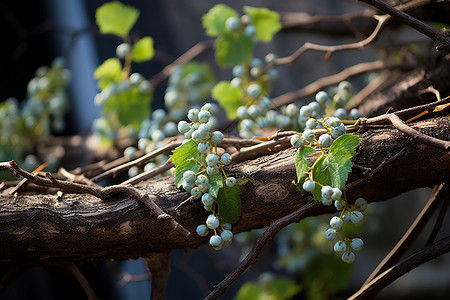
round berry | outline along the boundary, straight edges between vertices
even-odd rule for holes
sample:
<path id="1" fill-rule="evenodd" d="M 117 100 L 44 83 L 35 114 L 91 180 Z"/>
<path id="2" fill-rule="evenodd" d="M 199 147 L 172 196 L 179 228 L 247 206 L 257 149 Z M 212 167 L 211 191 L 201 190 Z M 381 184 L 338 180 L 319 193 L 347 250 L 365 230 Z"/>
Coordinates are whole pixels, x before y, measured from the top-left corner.
<path id="1" fill-rule="evenodd" d="M 233 187 L 236 183 L 237 182 L 235 178 L 233 177 L 228 177 L 225 182 L 225 184 L 229 187 Z"/>
<path id="2" fill-rule="evenodd" d="M 230 223 L 225 223 L 223 224 L 222 225 L 223 229 L 226 230 L 230 230 L 231 232 L 232 226 Z"/>
<path id="3" fill-rule="evenodd" d="M 341 229 L 343 224 L 343 220 L 340 218 L 336 216 L 335 216 L 333 217 L 332 217 L 329 224 L 330 224 L 331 228 L 336 229 L 334 230 L 339 230 Z"/>
<path id="4" fill-rule="evenodd" d="M 222 235 L 220 235 L 223 241 L 226 242 L 231 241 L 233 238 L 233 233 L 229 230 L 225 230 L 220 234 Z"/>
<path id="5" fill-rule="evenodd" d="M 249 26 L 246 26 L 244 31 L 245 35 L 249 37 L 253 37 L 256 33 L 256 27 L 252 25 L 247 25 Z"/>
<path id="6" fill-rule="evenodd" d="M 310 180 L 308 180 L 304 182 L 302 186 L 305 191 L 310 192 L 314 191 L 315 187 L 315 182 Z"/>
<path id="7" fill-rule="evenodd" d="M 226 28 L 231 31 L 235 31 L 239 28 L 240 24 L 240 22 L 238 18 L 234 17 L 230 17 L 226 20 L 225 24 Z"/>
<path id="8" fill-rule="evenodd" d="M 247 92 L 248 95 L 252 97 L 256 97 L 260 95 L 262 91 L 260 85 L 256 84 L 250 84 L 247 88 L 246 92 Z"/>
<path id="9" fill-rule="evenodd" d="M 223 133 L 219 131 L 215 131 L 215 133 L 214 131 L 211 137 L 211 142 L 216 145 L 221 143 L 222 142 L 224 137 Z"/>
<path id="10" fill-rule="evenodd" d="M 368 205 L 367 201 L 363 198 L 358 198 L 357 200 L 356 198 L 355 205 L 362 211 L 364 211 L 368 206 Z"/>
<path id="11" fill-rule="evenodd" d="M 364 215 L 359 211 L 352 211 L 350 214 L 350 221 L 354 224 L 356 224 L 360 222 L 364 219 Z"/>
<path id="12" fill-rule="evenodd" d="M 313 131 L 309 129 L 308 129 L 304 130 L 304 131 L 302 135 L 305 140 L 309 142 L 314 142 L 315 140 L 315 135 Z"/>
<path id="13" fill-rule="evenodd" d="M 207 155 L 205 160 L 206 160 L 207 165 L 211 167 L 217 166 L 219 160 L 218 155 L 214 154 L 215 153 L 211 153 Z"/>
<path id="14" fill-rule="evenodd" d="M 357 251 L 361 250 L 364 245 L 364 242 L 359 238 L 355 238 L 350 242 L 350 246 L 353 250 Z"/>
<path id="15" fill-rule="evenodd" d="M 335 243 L 334 247 L 334 251 L 339 254 L 340 254 L 344 253 L 347 249 L 346 243 L 342 241 L 339 241 Z"/>
<path id="16" fill-rule="evenodd" d="M 328 206 L 332 204 L 333 202 L 334 201 L 330 198 L 328 198 L 322 197 L 321 200 L 322 204 Z"/>
<path id="17" fill-rule="evenodd" d="M 299 148 L 307 144 L 307 143 L 303 137 L 299 135 L 292 135 L 290 141 L 292 146 L 298 148 Z"/>
<path id="18" fill-rule="evenodd" d="M 336 230 L 329 228 L 331 229 L 327 229 L 325 233 L 325 237 L 328 241 L 332 241 L 336 238 L 337 234 Z"/>
<path id="19" fill-rule="evenodd" d="M 116 56 L 121 59 L 124 59 L 127 54 L 130 53 L 131 49 L 131 45 L 127 43 L 120 43 L 116 48 Z"/>
<path id="20" fill-rule="evenodd" d="M 228 153 L 223 153 L 220 158 L 220 162 L 224 164 L 225 165 L 227 165 L 231 163 L 232 159 L 231 155 Z"/>
<path id="21" fill-rule="evenodd" d="M 202 198 L 202 201 L 203 205 L 207 207 L 211 206 L 214 202 L 214 198 L 208 193 L 204 193 L 206 194 L 203 194 L 201 200 Z"/>
<path id="22" fill-rule="evenodd" d="M 249 117 L 249 115 L 247 111 L 247 107 L 245 106 L 242 106 L 238 107 L 238 108 L 236 112 L 237 117 L 240 119 L 244 119 Z"/>
<path id="23" fill-rule="evenodd" d="M 213 246 L 215 248 L 219 248 L 223 242 L 222 238 L 218 235 L 214 235 L 210 237 L 210 241 L 209 241 L 212 247 Z"/>
<path id="24" fill-rule="evenodd" d="M 328 94 L 324 91 L 319 91 L 315 96 L 316 101 L 323 105 L 326 101 L 328 98 Z"/>
<path id="25" fill-rule="evenodd" d="M 332 193 L 331 198 L 334 200 L 340 200 L 342 196 L 342 191 L 340 189 L 336 188 L 332 188 Z"/>
<path id="26" fill-rule="evenodd" d="M 318 141 L 320 145 L 324 148 L 328 148 L 332 145 L 333 141 L 333 138 L 328 134 L 323 134 L 319 137 Z"/>
<path id="27" fill-rule="evenodd" d="M 210 149 L 210 145 L 207 141 L 206 143 L 199 143 L 198 146 L 198 150 L 199 152 L 204 154 L 208 152 Z"/>
<path id="28" fill-rule="evenodd" d="M 235 77 L 240 77 L 244 76 L 245 72 L 245 67 L 241 65 L 235 65 L 237 66 L 233 67 L 232 74 Z"/>
<path id="29" fill-rule="evenodd" d="M 190 192 L 192 197 L 196 198 L 200 198 L 201 197 L 203 193 L 199 187 L 195 187 L 193 188 L 192 188 Z"/>
<path id="30" fill-rule="evenodd" d="M 220 222 L 217 217 L 211 214 L 207 217 L 206 226 L 209 228 L 213 230 L 217 228 L 220 224 Z"/>
<path id="31" fill-rule="evenodd" d="M 353 262 L 355 259 L 355 255 L 354 253 L 350 251 L 351 252 L 344 252 L 342 255 L 342 261 L 344 261 L 344 262 L 349 264 Z"/>
<path id="32" fill-rule="evenodd" d="M 194 108 L 192 109 L 190 109 L 188 113 L 188 119 L 193 122 L 198 121 L 198 116 L 199 112 L 198 109 Z"/>
<path id="33" fill-rule="evenodd" d="M 343 209 L 345 205 L 345 201 L 341 199 L 340 200 L 336 200 L 334 203 L 335 206 L 338 211 L 339 209 L 339 211 Z"/>
<path id="34" fill-rule="evenodd" d="M 202 224 L 202 225 L 197 226 L 196 231 L 199 236 L 204 236 L 208 235 L 209 232 L 207 227 L 206 226 Z"/>
<path id="35" fill-rule="evenodd" d="M 315 119 L 311 119 L 311 118 L 307 120 L 305 124 L 306 126 L 306 128 L 311 129 L 315 129 L 317 126 L 317 121 Z"/>
<path id="36" fill-rule="evenodd" d="M 323 186 L 321 189 L 321 195 L 322 197 L 331 199 L 331 198 L 333 191 L 331 186 Z"/>
<path id="37" fill-rule="evenodd" d="M 196 179 L 196 176 L 194 172 L 190 170 L 183 172 L 183 179 L 188 183 L 194 183 Z"/>
<path id="38" fill-rule="evenodd" d="M 209 182 L 208 177 L 202 174 L 200 175 L 198 175 L 195 182 L 198 185 L 207 185 Z"/>
<path id="39" fill-rule="evenodd" d="M 203 123 L 207 123 L 209 120 L 211 116 L 211 113 L 207 110 L 201 110 L 198 115 L 198 117 L 199 121 Z"/>

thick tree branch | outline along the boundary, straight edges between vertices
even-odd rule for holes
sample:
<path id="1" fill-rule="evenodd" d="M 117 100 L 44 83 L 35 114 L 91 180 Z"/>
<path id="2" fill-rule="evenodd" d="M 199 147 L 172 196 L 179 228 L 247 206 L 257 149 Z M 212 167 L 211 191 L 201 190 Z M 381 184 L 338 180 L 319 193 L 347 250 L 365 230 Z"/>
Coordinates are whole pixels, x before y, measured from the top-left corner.
<path id="1" fill-rule="evenodd" d="M 103 200 L 88 194 L 65 194 L 62 199 L 54 195 L 2 195 L 0 197 L 0 243 L 7 246 L 0 248 L 0 261 L 4 263 L 23 264 L 40 262 L 114 258 L 123 259 L 145 257 L 154 252 L 164 252 L 176 249 L 195 248 L 209 240 L 192 234 L 188 237 L 173 229 L 165 220 L 154 215 L 138 200 L 130 194 L 113 194 Z M 450 161 L 448 151 L 417 142 L 391 126 L 380 128 L 368 128 L 360 134 L 363 139 L 353 160 L 354 164 L 373 171 L 365 176 L 363 169 L 355 168 L 350 175 L 347 187 L 347 195 L 350 201 L 362 196 L 370 202 L 383 201 L 406 191 L 419 187 L 435 185 L 449 180 Z M 235 233 L 263 227 L 293 212 L 308 203 L 308 197 L 302 197 L 291 182 L 296 176 L 293 160 L 295 151 L 293 148 L 231 166 L 227 171 L 232 177 L 252 179 L 243 186 L 241 219 L 232 227 Z M 207 213 L 199 201 L 184 201 L 189 198 L 186 192 L 175 188 L 172 176 L 155 180 L 142 182 L 135 186 L 140 195 L 152 195 L 151 200 L 175 221 L 192 233 L 199 224 L 205 223 Z M 441 139 L 447 139 L 450 132 L 450 117 L 446 116 L 413 124 L 422 133 Z M 319 206 L 308 215 L 324 214 L 333 211 L 331 207 Z"/>

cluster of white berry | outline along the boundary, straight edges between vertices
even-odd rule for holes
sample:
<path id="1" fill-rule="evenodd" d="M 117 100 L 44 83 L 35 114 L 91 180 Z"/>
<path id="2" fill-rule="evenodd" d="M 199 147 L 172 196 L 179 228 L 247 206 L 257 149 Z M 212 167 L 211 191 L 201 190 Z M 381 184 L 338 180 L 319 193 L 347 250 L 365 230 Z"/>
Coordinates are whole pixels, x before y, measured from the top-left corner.
<path id="1" fill-rule="evenodd" d="M 207 103 L 199 109 L 194 108 L 189 110 L 188 115 L 188 119 L 192 122 L 181 121 L 177 124 L 179 132 L 185 135 L 186 139 L 190 139 L 195 140 L 198 144 L 198 150 L 202 157 L 198 163 L 201 167 L 197 173 L 189 169 L 183 173 L 183 181 L 182 185 L 185 190 L 190 193 L 192 197 L 201 199 L 203 205 L 206 210 L 211 212 L 204 224 L 198 226 L 196 230 L 198 235 L 203 236 L 207 236 L 212 229 L 213 234 L 210 238 L 210 243 L 213 248 L 217 250 L 227 247 L 231 244 L 233 237 L 231 230 L 232 226 L 228 223 L 222 223 L 218 216 L 216 199 L 208 192 L 210 181 L 210 176 L 222 173 L 225 179 L 225 185 L 232 188 L 236 183 L 235 177 L 227 177 L 224 171 L 223 167 L 231 163 L 231 155 L 227 153 L 223 153 L 220 157 L 217 153 L 217 145 L 221 143 L 224 137 L 222 132 L 218 131 L 212 132 L 208 123 L 212 115 L 212 104 Z"/>

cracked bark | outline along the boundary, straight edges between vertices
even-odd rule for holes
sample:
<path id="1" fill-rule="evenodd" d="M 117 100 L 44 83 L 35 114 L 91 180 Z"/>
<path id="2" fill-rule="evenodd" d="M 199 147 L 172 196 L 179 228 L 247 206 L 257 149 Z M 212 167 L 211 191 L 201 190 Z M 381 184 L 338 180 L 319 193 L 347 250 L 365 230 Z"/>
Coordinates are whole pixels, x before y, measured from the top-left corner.
<path id="1" fill-rule="evenodd" d="M 135 186 L 141 191 L 155 196 L 155 203 L 193 233 L 188 237 L 182 236 L 162 220 L 158 220 L 142 203 L 127 195 L 118 195 L 104 201 L 90 195 L 80 194 L 67 194 L 61 200 L 55 195 L 0 195 L 0 244 L 0 262 L 10 264 L 44 264 L 48 262 L 105 259 L 130 259 L 149 256 L 154 252 L 165 252 L 175 249 L 196 248 L 209 240 L 195 235 L 195 227 L 205 221 L 207 214 L 199 201 L 188 202 L 177 208 L 187 197 L 187 193 L 175 188 L 172 176 L 146 182 Z M 448 151 L 419 143 L 389 125 L 366 130 L 359 134 L 363 139 L 353 160 L 360 168 L 354 168 L 347 185 L 347 195 L 350 201 L 359 197 L 365 197 L 369 202 L 382 201 L 415 188 L 435 185 L 449 180 L 450 159 Z M 236 233 L 266 226 L 271 222 L 294 211 L 311 200 L 310 196 L 301 196 L 292 183 L 295 177 L 294 156 L 295 150 L 290 149 L 232 166 L 227 172 L 238 178 L 251 178 L 250 182 L 243 186 L 241 218 L 232 229 Z M 450 116 L 443 116 L 415 123 L 414 128 L 424 133 L 448 141 L 450 134 Z M 332 207 L 319 206 L 311 215 L 323 214 L 333 211 Z M 363 168 L 369 168 L 373 171 L 364 175 Z"/>

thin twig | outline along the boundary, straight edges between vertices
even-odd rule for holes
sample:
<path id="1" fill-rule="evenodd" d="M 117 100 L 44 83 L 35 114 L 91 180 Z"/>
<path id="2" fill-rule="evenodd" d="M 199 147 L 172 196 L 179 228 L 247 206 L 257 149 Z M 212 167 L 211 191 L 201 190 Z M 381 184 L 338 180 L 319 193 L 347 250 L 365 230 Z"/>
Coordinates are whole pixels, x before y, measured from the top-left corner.
<path id="1" fill-rule="evenodd" d="M 309 50 L 314 50 L 319 51 L 326 52 L 328 58 L 333 52 L 355 49 L 359 49 L 364 47 L 373 41 L 376 37 L 386 21 L 389 19 L 389 15 L 374 15 L 373 17 L 378 21 L 377 25 L 370 36 L 363 40 L 355 43 L 338 45 L 329 46 L 316 44 L 307 42 L 301 47 L 292 54 L 286 57 L 279 58 L 274 61 L 274 65 L 287 65 L 291 64 L 296 60 L 302 55 Z"/>
<path id="2" fill-rule="evenodd" d="M 61 263 L 60 265 L 70 271 L 79 283 L 83 289 L 86 294 L 87 298 L 90 300 L 99 300 L 91 286 L 86 278 L 78 267 L 72 262 L 70 263 Z"/>
<path id="3" fill-rule="evenodd" d="M 111 176 L 114 177 L 118 175 L 118 174 L 127 170 L 134 166 L 138 166 L 144 164 L 150 160 L 160 155 L 161 154 L 166 153 L 172 150 L 181 145 L 182 141 L 172 141 L 162 147 L 131 161 L 124 163 L 106 171 L 98 175 L 91 179 L 94 182 L 99 182 Z"/>
<path id="4" fill-rule="evenodd" d="M 387 69 L 411 69 L 417 65 L 410 64 L 390 62 L 378 61 L 367 62 L 354 65 L 347 68 L 338 73 L 329 76 L 323 77 L 296 91 L 290 92 L 272 99 L 272 107 L 277 108 L 304 98 L 312 96 L 318 91 L 326 87 L 358 75 L 370 72 Z"/>
<path id="5" fill-rule="evenodd" d="M 144 172 L 129 179 L 121 183 L 121 185 L 133 185 L 161 174 L 169 170 L 173 167 L 174 167 L 174 164 L 170 162 L 166 162 L 165 164 L 146 172 Z"/>
<path id="6" fill-rule="evenodd" d="M 396 115 L 391 113 L 391 114 L 386 115 L 387 117 L 396 128 L 406 134 L 419 141 L 429 145 L 447 150 L 450 149 L 450 141 L 444 141 L 427 135 L 415 130 L 407 125 Z"/>
<path id="7" fill-rule="evenodd" d="M 171 270 L 170 267 L 170 252 L 163 252 L 161 253 L 151 253 L 146 257 L 144 259 L 146 263 L 147 267 L 151 274 L 151 300 L 165 300 L 167 282 Z"/>
<path id="8" fill-rule="evenodd" d="M 349 296 L 348 300 L 371 299 L 380 291 L 395 280 L 408 272 L 432 259 L 436 258 L 450 251 L 450 237 L 447 237 L 426 247 L 410 256 L 398 264 L 379 275 L 368 284 L 363 286 L 360 290 L 350 297 Z"/>
<path id="9" fill-rule="evenodd" d="M 442 227 L 443 222 L 449 206 L 450 204 L 450 188 L 448 187 L 448 183 L 445 184 L 446 191 L 442 191 L 442 197 L 441 197 L 443 200 L 440 211 L 432 231 L 426 243 L 426 245 L 433 243 L 438 233 Z"/>
<path id="10" fill-rule="evenodd" d="M 234 281 L 238 277 L 251 265 L 255 264 L 260 253 L 264 246 L 270 242 L 275 235 L 277 233 L 286 226 L 292 223 L 300 221 L 322 204 L 316 201 L 311 201 L 290 214 L 273 222 L 266 230 L 258 240 L 252 249 L 249 253 L 228 276 L 215 286 L 213 291 L 204 300 L 216 299 L 226 291 L 226 290 Z"/>
<path id="11" fill-rule="evenodd" d="M 415 220 L 408 230 L 403 236 L 400 240 L 366 280 L 363 286 L 370 283 L 372 280 L 387 269 L 391 267 L 398 262 L 418 236 L 424 228 L 436 210 L 439 206 L 439 204 L 442 199 L 442 192 L 445 185 L 436 186 L 432 194 L 427 203 Z"/>
<path id="12" fill-rule="evenodd" d="M 393 7 L 382 1 L 378 0 L 357 0 L 368 4 L 379 9 L 384 12 L 398 19 L 404 23 L 427 36 L 433 40 L 436 46 L 437 51 L 441 51 L 443 50 L 450 51 L 450 37 L 443 34 L 431 26 L 426 24 L 411 16 Z"/>
<path id="13" fill-rule="evenodd" d="M 211 49 L 214 43 L 214 40 L 203 41 L 198 43 L 191 48 L 173 62 L 165 67 L 162 71 L 150 79 L 149 81 L 152 86 L 155 87 L 164 80 L 169 77 L 175 67 L 183 65 L 192 60 L 199 55 L 208 50 Z"/>

